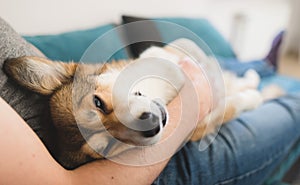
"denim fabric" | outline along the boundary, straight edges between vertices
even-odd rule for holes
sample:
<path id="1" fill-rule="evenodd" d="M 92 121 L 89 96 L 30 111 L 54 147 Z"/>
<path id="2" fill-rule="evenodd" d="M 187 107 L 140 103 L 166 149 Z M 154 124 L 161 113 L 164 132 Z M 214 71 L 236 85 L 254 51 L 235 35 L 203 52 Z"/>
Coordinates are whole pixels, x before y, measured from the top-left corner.
<path id="1" fill-rule="evenodd" d="M 235 58 L 231 58 L 217 57 L 217 59 L 219 63 L 222 68 L 233 72 L 239 76 L 243 76 L 246 71 L 250 69 L 254 70 L 259 74 L 261 78 L 261 82 L 258 89 L 262 89 L 267 86 L 271 84 L 276 84 L 278 85 L 287 92 L 290 93 L 296 93 L 300 92 L 300 80 L 298 79 L 293 78 L 276 74 L 276 72 L 275 67 L 274 67 L 267 63 L 267 61 L 263 60 L 251 60 L 253 61 L 242 62 Z"/>
<path id="2" fill-rule="evenodd" d="M 274 75 L 272 76 L 266 77 L 262 79 L 260 84 L 259 89 L 263 89 L 265 87 L 270 84 L 276 84 L 280 86 L 282 88 L 287 92 L 290 93 L 296 93 L 300 92 L 300 80 L 295 78 L 287 77 L 289 76 L 278 75 Z"/>
<path id="3" fill-rule="evenodd" d="M 296 95 L 292 95 L 268 102 L 261 106 L 257 109 L 243 114 L 237 119 L 223 125 L 214 141 L 205 151 L 198 151 L 199 142 L 189 142 L 175 155 L 171 159 L 167 166 L 153 184 L 161 185 L 166 184 L 174 185 L 176 184 L 213 185 L 256 185 L 261 184 L 265 181 L 284 159 L 300 139 L 300 94 Z M 202 140 L 208 141 L 211 134 Z"/>
<path id="4" fill-rule="evenodd" d="M 262 60 L 255 60 L 242 62 L 239 60 L 235 58 L 226 58 L 218 56 L 216 57 L 220 65 L 223 69 L 231 71 L 235 73 L 239 76 L 243 76 L 246 71 L 250 69 L 254 69 L 262 78 L 267 77 L 274 75 L 275 75 L 275 68 L 267 63 L 266 61 Z"/>

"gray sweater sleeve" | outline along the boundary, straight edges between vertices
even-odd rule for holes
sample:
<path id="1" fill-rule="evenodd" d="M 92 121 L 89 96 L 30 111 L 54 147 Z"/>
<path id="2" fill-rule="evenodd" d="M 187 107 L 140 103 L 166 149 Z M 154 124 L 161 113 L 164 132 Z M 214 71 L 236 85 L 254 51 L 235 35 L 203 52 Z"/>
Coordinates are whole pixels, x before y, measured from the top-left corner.
<path id="1" fill-rule="evenodd" d="M 50 144 L 55 142 L 51 139 L 55 138 L 54 135 L 54 129 L 51 124 L 51 120 L 49 114 L 48 101 L 48 97 L 42 96 L 29 91 L 21 87 L 12 80 L 6 76 L 3 70 L 3 64 L 5 60 L 9 58 L 13 58 L 21 56 L 39 56 L 40 54 L 34 50 L 34 48 L 29 44 L 17 33 L 2 19 L 0 17 L 0 95 L 25 121 L 38 135 L 50 150 L 52 150 Z"/>

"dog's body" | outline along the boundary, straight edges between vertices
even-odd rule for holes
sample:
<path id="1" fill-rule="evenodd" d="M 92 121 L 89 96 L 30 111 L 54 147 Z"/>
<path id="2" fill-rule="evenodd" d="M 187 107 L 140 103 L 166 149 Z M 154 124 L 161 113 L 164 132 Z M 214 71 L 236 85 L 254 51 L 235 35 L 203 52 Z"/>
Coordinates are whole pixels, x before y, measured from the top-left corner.
<path id="1" fill-rule="evenodd" d="M 93 65 L 70 63 L 53 62 L 46 59 L 34 57 L 22 57 L 5 61 L 4 68 L 6 73 L 24 87 L 41 94 L 50 97 L 50 105 L 52 120 L 57 132 L 57 150 L 54 154 L 55 158 L 65 167 L 70 169 L 94 159 L 117 155 L 134 145 L 150 145 L 156 143 L 160 138 L 163 128 L 167 121 L 167 115 L 165 107 L 177 94 L 184 84 L 185 78 L 182 72 L 176 64 L 183 58 L 182 53 L 169 48 L 158 48 L 154 47 L 149 49 L 141 55 L 141 59 L 149 57 L 157 57 L 174 62 L 158 61 L 163 63 L 158 64 L 160 73 L 168 77 L 169 82 L 154 78 L 138 82 L 132 89 L 128 88 L 128 92 L 122 95 L 121 91 L 127 88 L 114 89 L 121 73 L 127 77 L 138 71 L 142 71 L 148 65 L 138 60 L 113 62 L 102 65 Z M 255 72 L 249 71 L 244 78 L 239 78 L 230 73 L 224 75 L 227 94 L 219 103 L 226 103 L 224 117 L 219 105 L 198 125 L 191 140 L 198 140 L 206 134 L 211 132 L 221 123 L 229 121 L 244 111 L 253 109 L 263 102 L 262 95 L 256 89 L 259 82 L 259 77 Z M 129 145 L 112 144 L 110 135 Z"/>

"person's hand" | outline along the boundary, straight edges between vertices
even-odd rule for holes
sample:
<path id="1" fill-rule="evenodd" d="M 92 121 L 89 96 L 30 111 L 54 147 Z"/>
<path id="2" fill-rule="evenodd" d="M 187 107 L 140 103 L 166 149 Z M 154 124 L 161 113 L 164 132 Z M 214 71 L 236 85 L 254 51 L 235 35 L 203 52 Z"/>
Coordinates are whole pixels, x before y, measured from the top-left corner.
<path id="1" fill-rule="evenodd" d="M 193 110 L 198 111 L 198 122 L 203 119 L 206 114 L 211 110 L 212 104 L 212 96 L 211 89 L 203 71 L 197 66 L 189 60 L 181 60 L 180 65 L 185 74 L 187 78 L 187 83 L 183 88 L 180 93 L 168 106 L 169 118 L 170 118 L 169 122 L 172 124 L 168 124 L 164 132 L 164 138 L 168 137 L 175 129 L 180 121 L 180 115 L 182 111 L 181 109 L 187 109 L 191 111 Z M 186 101 L 190 100 L 195 102 L 189 102 L 194 107 L 181 107 L 182 97 Z M 196 102 L 193 98 L 189 98 L 190 94 L 194 92 L 197 97 Z M 185 120 L 189 120 L 193 121 L 197 119 L 193 118 L 185 118 Z M 195 127 L 191 127 L 187 129 L 191 129 Z"/>

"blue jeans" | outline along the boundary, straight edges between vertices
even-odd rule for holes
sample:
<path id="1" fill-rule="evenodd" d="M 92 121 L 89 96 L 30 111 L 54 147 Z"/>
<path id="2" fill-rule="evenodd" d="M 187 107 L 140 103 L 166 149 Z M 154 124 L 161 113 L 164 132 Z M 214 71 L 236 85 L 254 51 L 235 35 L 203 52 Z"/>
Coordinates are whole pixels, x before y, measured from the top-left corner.
<path id="1" fill-rule="evenodd" d="M 153 184 L 161 185 L 166 184 L 174 185 L 179 184 L 187 185 L 191 184 L 196 185 L 255 185 L 262 184 L 278 166 L 295 146 L 300 143 L 300 94 L 298 95 L 292 95 L 268 102 L 257 109 L 243 114 L 235 120 L 223 125 L 213 143 L 211 143 L 207 149 L 203 151 L 198 151 L 199 142 L 189 142 L 175 155 L 171 159 L 167 166 Z M 203 141 L 208 141 L 210 134 Z"/>
<path id="2" fill-rule="evenodd" d="M 217 57 L 217 59 L 219 63 L 222 68 L 227 70 L 232 71 L 238 75 L 238 76 L 242 76 L 246 71 L 250 69 L 254 69 L 262 78 L 265 77 L 270 76 L 275 74 L 275 68 L 269 64 L 264 60 L 255 60 L 244 62 L 240 62 L 238 59 L 234 58 L 229 58 Z"/>

